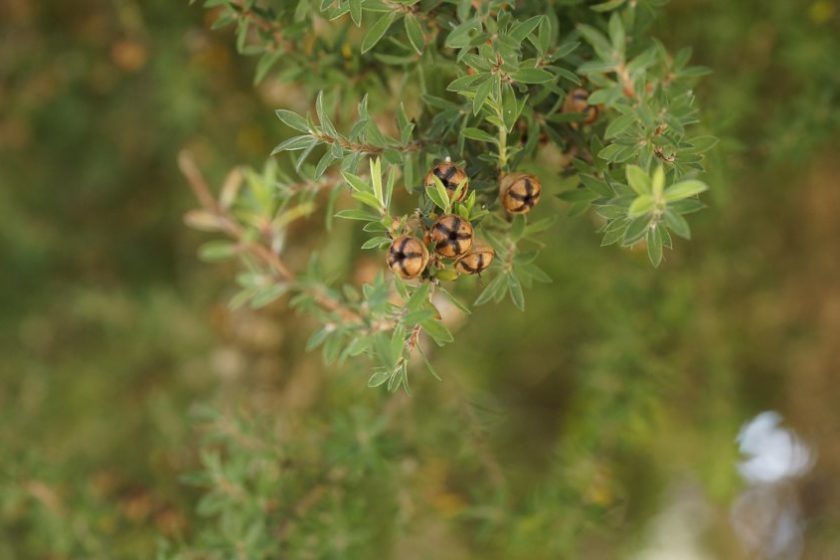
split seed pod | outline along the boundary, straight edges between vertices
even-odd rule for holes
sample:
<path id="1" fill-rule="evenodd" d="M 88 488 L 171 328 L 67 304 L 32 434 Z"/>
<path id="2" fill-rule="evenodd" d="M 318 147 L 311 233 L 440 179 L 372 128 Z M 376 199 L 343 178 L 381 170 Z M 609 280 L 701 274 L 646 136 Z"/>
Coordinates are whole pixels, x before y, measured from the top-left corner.
<path id="1" fill-rule="evenodd" d="M 430 240 L 434 245 L 436 253 L 442 257 L 451 258 L 458 257 L 468 252 L 472 246 L 473 238 L 473 228 L 470 222 L 456 215 L 450 214 L 441 217 L 434 223 L 429 234 Z"/>
<path id="2" fill-rule="evenodd" d="M 485 246 L 478 247 L 469 252 L 459 259 L 455 264 L 455 268 L 462 274 L 479 274 L 488 268 L 494 259 L 495 253 L 491 247 Z"/>
<path id="3" fill-rule="evenodd" d="M 569 125 L 576 130 L 581 124 L 588 125 L 593 123 L 598 118 L 599 112 L 598 106 L 588 104 L 589 92 L 583 88 L 575 88 L 569 92 L 564 100 L 562 111 L 565 113 L 584 113 L 586 118 L 581 122 L 573 122 Z"/>
<path id="4" fill-rule="evenodd" d="M 427 249 L 420 239 L 410 236 L 402 236 L 393 240 L 389 248 L 387 258 L 387 263 L 390 269 L 398 276 L 405 279 L 417 278 L 425 269 L 429 259 L 429 254 Z"/>
<path id="5" fill-rule="evenodd" d="M 515 214 L 520 214 L 529 212 L 539 201 L 541 194 L 541 183 L 534 175 L 523 173 L 513 173 L 503 177 L 500 186 L 500 198 L 503 206 L 507 212 Z"/>
<path id="6" fill-rule="evenodd" d="M 454 199 L 456 191 L 461 183 L 465 183 L 457 199 L 459 201 L 463 200 L 466 196 L 468 189 L 468 178 L 465 172 L 460 168 L 448 161 L 436 165 L 428 172 L 423 183 L 427 189 L 435 188 L 435 177 L 439 178 L 447 191 L 448 196 L 450 200 Z"/>

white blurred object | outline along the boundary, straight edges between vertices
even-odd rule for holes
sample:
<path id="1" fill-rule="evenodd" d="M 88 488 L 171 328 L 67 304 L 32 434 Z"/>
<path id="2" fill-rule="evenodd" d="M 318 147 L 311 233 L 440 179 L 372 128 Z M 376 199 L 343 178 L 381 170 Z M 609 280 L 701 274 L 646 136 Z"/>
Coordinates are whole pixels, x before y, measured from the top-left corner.
<path id="1" fill-rule="evenodd" d="M 770 560 L 794 560 L 802 555 L 804 527 L 793 481 L 809 471 L 814 461 L 814 453 L 793 431 L 780 426 L 782 418 L 777 412 L 768 411 L 761 413 L 743 427 L 736 438 L 740 451 L 746 456 L 737 466 L 740 474 L 750 486 L 734 502 L 731 509 L 731 520 L 736 533 L 746 548 L 757 557 Z"/>
<path id="2" fill-rule="evenodd" d="M 798 477 L 806 473 L 814 463 L 811 451 L 792 431 L 779 426 L 782 419 L 778 412 L 768 411 L 760 414 L 742 428 L 737 438 L 741 452 L 749 457 L 738 464 L 738 470 L 747 482 L 754 484 L 779 482 L 787 478 Z"/>
<path id="3" fill-rule="evenodd" d="M 776 560 L 793 560 L 801 557 L 803 545 L 803 525 L 800 518 L 800 512 L 794 489 L 784 486 L 762 484 L 745 490 L 736 500 L 731 507 L 731 520 L 736 533 L 747 550 L 757 552 L 760 558 Z"/>

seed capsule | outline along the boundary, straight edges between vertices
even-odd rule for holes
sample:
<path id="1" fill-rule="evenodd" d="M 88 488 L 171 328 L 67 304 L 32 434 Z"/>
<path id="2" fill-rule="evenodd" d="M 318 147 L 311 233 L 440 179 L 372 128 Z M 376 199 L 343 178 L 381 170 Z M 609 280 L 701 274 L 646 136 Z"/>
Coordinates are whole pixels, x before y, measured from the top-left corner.
<path id="1" fill-rule="evenodd" d="M 522 173 L 513 173 L 503 177 L 500 187 L 500 196 L 502 204 L 507 212 L 517 214 L 529 212 L 539 201 L 541 193 L 541 185 L 538 179 L 534 175 Z"/>
<path id="2" fill-rule="evenodd" d="M 466 253 L 471 248 L 473 239 L 473 227 L 468 221 L 456 215 L 451 214 L 442 216 L 436 221 L 432 227 L 429 235 L 431 241 L 434 245 L 436 254 L 448 258 L 452 258 L 460 256 Z"/>
<path id="3" fill-rule="evenodd" d="M 573 122 L 569 125 L 576 129 L 582 124 L 586 125 L 591 124 L 598 118 L 599 112 L 598 106 L 588 104 L 589 92 L 583 88 L 575 88 L 569 92 L 564 100 L 562 111 L 565 113 L 584 113 L 586 118 L 581 122 Z"/>
<path id="4" fill-rule="evenodd" d="M 459 259 L 455 264 L 455 268 L 462 274 L 479 274 L 488 268 L 494 259 L 495 253 L 493 249 L 489 247 L 481 247 L 472 250 Z"/>
<path id="5" fill-rule="evenodd" d="M 450 162 L 446 161 L 437 165 L 430 170 L 425 177 L 424 184 L 427 189 L 435 187 L 434 177 L 439 178 L 446 189 L 450 200 L 454 199 L 456 191 L 461 183 L 465 182 L 457 199 L 459 201 L 463 200 L 467 194 L 468 186 L 467 182 L 468 178 L 465 172 L 460 168 Z"/>
<path id="6" fill-rule="evenodd" d="M 410 279 L 418 277 L 426 267 L 429 257 L 429 253 L 425 246 L 419 239 L 409 236 L 402 236 L 395 239 L 390 246 L 387 257 L 387 263 L 390 269 L 401 278 Z"/>

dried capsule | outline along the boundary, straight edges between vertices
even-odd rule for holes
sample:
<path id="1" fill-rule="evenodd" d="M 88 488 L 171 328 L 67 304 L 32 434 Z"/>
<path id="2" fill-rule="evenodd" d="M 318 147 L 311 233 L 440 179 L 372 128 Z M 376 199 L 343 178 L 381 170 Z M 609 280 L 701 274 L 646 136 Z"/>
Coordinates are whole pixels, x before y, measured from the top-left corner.
<path id="1" fill-rule="evenodd" d="M 517 214 L 529 212 L 539 201 L 541 193 L 541 185 L 539 181 L 535 176 L 524 173 L 513 173 L 503 177 L 500 186 L 500 196 L 502 204 L 507 212 Z"/>
<path id="2" fill-rule="evenodd" d="M 589 92 L 583 88 L 575 88 L 569 92 L 564 100 L 562 111 L 565 113 L 584 113 L 585 116 L 583 122 L 573 122 L 569 124 L 576 129 L 582 124 L 586 125 L 591 124 L 598 118 L 599 112 L 598 106 L 588 104 Z"/>
<path id="3" fill-rule="evenodd" d="M 410 279 L 418 277 L 426 267 L 429 258 L 429 254 L 427 249 L 420 239 L 409 236 L 402 236 L 395 239 L 389 247 L 387 258 L 387 263 L 390 269 L 401 278 Z"/>
<path id="4" fill-rule="evenodd" d="M 494 259 L 495 253 L 491 247 L 477 247 L 460 258 L 455 264 L 455 268 L 462 274 L 479 274 L 488 268 Z"/>
<path id="5" fill-rule="evenodd" d="M 459 216 L 450 214 L 442 216 L 435 222 L 430 231 L 429 236 L 431 241 L 434 245 L 436 254 L 448 258 L 454 258 L 462 255 L 469 251 L 472 245 L 473 237 L 473 228 L 469 221 L 464 219 Z"/>
<path id="6" fill-rule="evenodd" d="M 465 183 L 461 190 L 457 200 L 461 201 L 465 198 L 468 188 L 467 182 L 468 178 L 464 171 L 449 161 L 445 161 L 437 165 L 430 170 L 425 177 L 424 184 L 426 188 L 435 188 L 435 184 L 434 177 L 439 178 L 446 189 L 450 200 L 454 199 L 456 191 L 461 183 Z"/>

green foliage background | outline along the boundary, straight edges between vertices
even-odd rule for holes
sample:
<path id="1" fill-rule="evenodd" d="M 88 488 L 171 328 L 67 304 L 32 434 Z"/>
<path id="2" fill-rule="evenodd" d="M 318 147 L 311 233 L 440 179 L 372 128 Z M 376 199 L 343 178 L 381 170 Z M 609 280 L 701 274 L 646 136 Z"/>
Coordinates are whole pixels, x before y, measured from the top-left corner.
<path id="1" fill-rule="evenodd" d="M 168 0 L 72 2 L 8 0 L 0 8 L 0 351 L 0 558 L 147 558 L 157 554 L 204 558 L 211 548 L 235 557 L 237 543 L 274 558 L 278 534 L 313 557 L 490 558 L 627 557 L 647 546 L 653 518 L 679 489 L 698 493 L 710 511 L 701 541 L 714 558 L 741 555 L 728 523 L 728 506 L 740 489 L 734 435 L 759 410 L 776 409 L 817 449 L 820 459 L 799 490 L 806 521 L 806 557 L 840 556 L 840 450 L 836 438 L 840 425 L 833 382 L 840 366 L 840 242 L 837 144 L 840 121 L 840 8 L 830 1 L 674 1 L 652 30 L 670 46 L 694 45 L 694 61 L 715 70 L 698 89 L 706 124 L 723 140 L 707 164 L 712 208 L 694 217 L 692 243 L 679 243 L 658 271 L 650 268 L 643 253 L 601 247 L 587 219 L 562 220 L 540 262 L 555 281 L 531 290 L 525 314 L 508 304 L 478 308 L 453 345 L 434 357 L 443 382 L 418 374 L 410 398 L 369 390 L 366 371 L 324 369 L 318 355 L 302 351 L 313 325 L 278 305 L 261 312 L 227 310 L 230 271 L 200 263 L 193 257 L 202 237 L 184 228 L 180 215 L 194 204 L 175 165 L 178 150 L 189 145 L 216 184 L 231 166 L 245 161 L 259 167 L 284 130 L 272 113 L 295 96 L 269 80 L 253 90 L 253 61 L 236 56 L 230 35 L 210 32 L 204 10 Z M 337 239 L 326 252 L 341 263 L 347 248 Z"/>

